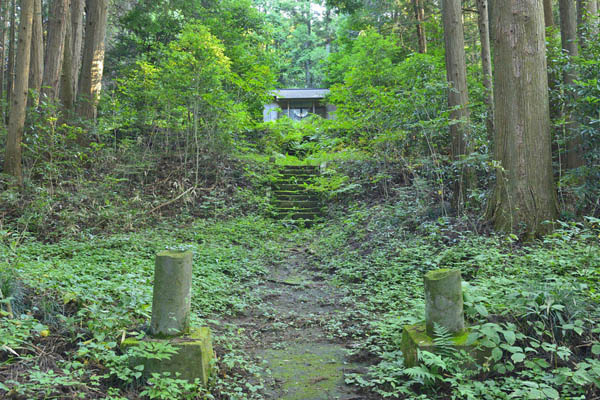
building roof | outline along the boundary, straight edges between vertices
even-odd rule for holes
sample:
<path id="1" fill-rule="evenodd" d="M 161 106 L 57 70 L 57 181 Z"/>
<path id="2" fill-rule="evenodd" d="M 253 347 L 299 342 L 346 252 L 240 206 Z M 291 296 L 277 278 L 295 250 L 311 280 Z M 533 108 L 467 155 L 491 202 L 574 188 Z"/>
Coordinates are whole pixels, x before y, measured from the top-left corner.
<path id="1" fill-rule="evenodd" d="M 331 92 L 329 89 L 322 89 L 314 88 L 312 89 L 279 89 L 271 91 L 271 94 L 278 99 L 322 99 Z"/>

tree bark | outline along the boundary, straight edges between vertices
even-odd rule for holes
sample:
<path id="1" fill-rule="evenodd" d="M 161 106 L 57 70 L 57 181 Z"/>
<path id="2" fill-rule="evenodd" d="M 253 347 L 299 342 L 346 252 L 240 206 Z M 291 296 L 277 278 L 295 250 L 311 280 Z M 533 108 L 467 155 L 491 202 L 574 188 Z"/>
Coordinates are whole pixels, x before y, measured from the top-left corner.
<path id="1" fill-rule="evenodd" d="M 561 42 L 563 51 L 567 54 L 569 59 L 578 56 L 577 33 L 577 17 L 575 0 L 559 0 L 561 36 Z M 565 117 L 565 130 L 567 133 L 567 169 L 578 168 L 584 164 L 583 153 L 582 147 L 583 143 L 581 137 L 576 130 L 576 122 L 571 111 L 567 109 Z M 566 68 L 563 74 L 563 82 L 565 86 L 565 92 L 568 103 L 572 103 L 576 95 L 573 89 L 574 83 L 577 78 L 577 73 L 571 63 L 571 65 Z"/>
<path id="2" fill-rule="evenodd" d="M 67 20 L 66 22 L 67 8 L 69 5 L 69 0 L 52 0 L 48 26 L 48 37 L 44 65 L 44 71 L 42 93 L 42 97 L 46 98 L 51 101 L 55 101 L 58 96 L 58 90 L 63 59 L 66 28 Z"/>
<path id="3" fill-rule="evenodd" d="M 489 203 L 488 216 L 498 230 L 523 234 L 532 237 L 549 231 L 552 227 L 542 222 L 555 220 L 558 213 L 556 193 L 553 180 L 546 58 L 543 5 L 537 0 L 496 0 L 496 25 L 494 62 L 495 76 L 495 158 L 502 166 L 497 169 L 495 190 Z"/>
<path id="4" fill-rule="evenodd" d="M 71 21 L 72 41 L 71 39 L 72 49 L 71 53 L 72 61 L 71 82 L 73 97 L 75 102 L 75 96 L 77 92 L 82 61 L 83 36 L 84 28 L 84 7 L 85 3 L 84 0 L 71 0 Z"/>
<path id="5" fill-rule="evenodd" d="M 450 125 L 450 134 L 452 138 L 452 156 L 455 161 L 468 153 L 468 121 L 469 117 L 468 102 L 468 91 L 466 79 L 466 72 L 464 36 L 462 17 L 461 0 L 442 0 L 442 17 L 444 29 L 446 69 L 449 87 L 448 96 L 448 105 L 452 109 L 450 118 L 455 122 Z M 454 190 L 454 205 L 460 213 L 466 197 L 466 191 L 470 182 L 468 171 L 462 168 L 457 179 Z"/>
<path id="6" fill-rule="evenodd" d="M 8 58 L 7 77 L 7 104 L 9 108 L 8 113 L 10 113 L 11 98 L 13 94 L 14 85 L 15 61 L 15 55 L 16 23 L 15 19 L 16 11 L 16 0 L 12 0 L 12 6 L 10 14 L 10 23 L 9 46 Z"/>
<path id="7" fill-rule="evenodd" d="M 101 92 L 102 77 L 104 61 L 108 0 L 86 0 L 86 30 L 82 63 L 82 69 L 79 83 L 77 112 L 80 117 L 92 120 L 96 118 L 97 103 Z"/>
<path id="8" fill-rule="evenodd" d="M 427 53 L 427 41 L 426 34 L 424 26 L 424 13 L 423 0 L 413 0 L 413 6 L 415 14 L 416 24 L 416 28 L 418 41 L 418 45 L 419 53 L 423 54 Z"/>
<path id="9" fill-rule="evenodd" d="M 29 88 L 35 91 L 36 98 L 34 106 L 37 106 L 42 85 L 42 81 L 44 68 L 44 42 L 43 35 L 42 12 L 42 0 L 34 0 L 33 29 L 32 34 L 30 67 L 29 80 Z"/>
<path id="10" fill-rule="evenodd" d="M 4 99 L 4 84 L 6 81 L 5 77 L 6 69 L 5 56 L 6 58 L 6 48 L 8 36 L 9 24 L 8 25 L 10 9 L 10 4 L 9 0 L 1 0 L 2 10 L 2 33 L 0 39 L 2 41 L 1 45 L 0 54 L 0 99 Z M 4 121 L 4 113 L 2 116 L 2 121 Z M 2 111 L 4 111 L 4 107 L 2 107 Z"/>
<path id="11" fill-rule="evenodd" d="M 543 0 L 544 15 L 544 19 L 545 25 L 546 28 L 554 26 L 554 20 L 552 6 L 552 0 Z"/>
<path id="12" fill-rule="evenodd" d="M 4 172 L 15 177 L 19 185 L 23 184 L 22 163 L 22 152 L 21 145 L 24 128 L 28 87 L 29 70 L 30 64 L 32 31 L 34 4 L 34 0 L 21 0 L 21 14 L 19 30 L 19 42 L 17 58 L 17 65 L 19 65 L 15 78 L 15 82 L 13 100 L 10 110 L 4 168 Z"/>
<path id="13" fill-rule="evenodd" d="M 486 90 L 485 103 L 487 107 L 487 114 L 486 123 L 489 139 L 494 138 L 494 119 L 493 115 L 494 105 L 493 80 L 492 70 L 491 53 L 488 10 L 488 0 L 477 0 L 478 18 L 478 23 L 481 45 L 481 52 L 483 79 L 483 84 Z"/>
<path id="14" fill-rule="evenodd" d="M 70 8 L 67 12 L 67 23 L 64 48 L 63 53 L 63 61 L 60 85 L 60 97 L 62 105 L 65 110 L 71 110 L 73 106 L 74 102 L 73 79 L 72 75 L 73 71 L 73 57 L 72 53 L 73 49 L 72 42 L 72 25 L 70 22 Z"/>

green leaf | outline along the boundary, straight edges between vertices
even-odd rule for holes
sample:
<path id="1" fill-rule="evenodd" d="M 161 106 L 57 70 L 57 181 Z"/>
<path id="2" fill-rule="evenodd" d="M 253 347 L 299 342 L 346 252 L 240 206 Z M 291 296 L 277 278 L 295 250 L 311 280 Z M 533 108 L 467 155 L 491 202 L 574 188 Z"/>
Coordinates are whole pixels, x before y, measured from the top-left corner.
<path id="1" fill-rule="evenodd" d="M 476 310 L 481 316 L 486 317 L 489 315 L 489 314 L 485 306 L 481 304 L 474 305 Z"/>
<path id="2" fill-rule="evenodd" d="M 546 387 L 542 389 L 543 392 L 548 398 L 553 399 L 559 399 L 560 397 L 559 393 L 554 388 L 550 387 Z"/>
<path id="3" fill-rule="evenodd" d="M 544 399 L 545 397 L 543 392 L 537 389 L 533 388 L 531 390 L 530 388 L 528 395 L 528 399 Z"/>
<path id="4" fill-rule="evenodd" d="M 508 344 L 512 346 L 515 342 L 516 341 L 516 337 L 514 332 L 509 330 L 504 330 L 502 332 Z"/>
<path id="5" fill-rule="evenodd" d="M 514 353 L 516 354 L 512 354 L 511 359 L 516 363 L 522 362 L 526 357 L 524 353 Z"/>
<path id="6" fill-rule="evenodd" d="M 495 361 L 499 361 L 502 357 L 503 352 L 502 351 L 499 347 L 495 347 L 492 351 L 491 356 L 492 354 L 492 359 Z"/>
<path id="7" fill-rule="evenodd" d="M 599 355 L 600 353 L 600 343 L 593 344 L 591 350 L 594 355 Z"/>

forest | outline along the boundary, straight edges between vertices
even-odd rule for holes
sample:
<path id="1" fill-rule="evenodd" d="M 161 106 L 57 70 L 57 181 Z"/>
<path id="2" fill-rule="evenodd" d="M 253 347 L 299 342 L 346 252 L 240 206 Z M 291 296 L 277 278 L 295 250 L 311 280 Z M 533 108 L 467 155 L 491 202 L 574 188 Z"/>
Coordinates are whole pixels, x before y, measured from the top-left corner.
<path id="1" fill-rule="evenodd" d="M 596 0 L 0 0 L 0 399 L 280 399 L 285 400 L 466 399 L 600 399 L 600 21 Z"/>

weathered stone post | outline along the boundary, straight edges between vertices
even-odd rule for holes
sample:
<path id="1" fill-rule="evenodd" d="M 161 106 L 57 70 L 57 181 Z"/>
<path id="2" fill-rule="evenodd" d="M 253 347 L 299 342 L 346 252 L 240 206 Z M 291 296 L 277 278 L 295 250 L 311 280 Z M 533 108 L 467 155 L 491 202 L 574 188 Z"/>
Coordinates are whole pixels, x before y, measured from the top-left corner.
<path id="1" fill-rule="evenodd" d="M 462 290 L 460 270 L 440 269 L 441 270 L 431 271 L 424 275 L 425 297 L 425 308 L 426 330 L 428 335 L 433 335 L 434 331 L 434 323 L 448 329 L 451 334 L 461 333 L 464 329 L 464 319 Z"/>
<path id="2" fill-rule="evenodd" d="M 403 326 L 401 349 L 403 353 L 405 366 L 410 367 L 418 364 L 418 350 L 436 352 L 436 347 L 433 338 L 435 323 L 448 329 L 452 336 L 453 348 L 462 349 L 472 352 L 473 346 L 466 344 L 468 333 L 465 329 L 464 320 L 461 278 L 460 270 L 442 269 L 428 272 L 424 277 L 425 291 L 425 322 L 413 325 Z M 471 353 L 474 357 L 478 357 L 477 353 Z"/>
<path id="3" fill-rule="evenodd" d="M 151 325 L 151 334 L 156 337 L 177 336 L 189 332 L 191 300 L 192 265 L 192 251 L 163 251 L 157 255 L 155 262 L 155 268 Z"/>
<path id="4" fill-rule="evenodd" d="M 149 336 L 142 341 L 166 343 L 174 347 L 175 352 L 167 359 L 132 357 L 129 362 L 134 366 L 144 365 L 143 373 L 147 377 L 154 373 L 168 372 L 174 376 L 193 382 L 197 379 L 206 384 L 213 368 L 214 353 L 212 348 L 211 333 L 208 327 L 195 328 L 190 326 L 191 293 L 192 273 L 192 252 L 165 251 L 158 254 L 155 261 L 155 279 L 153 293 L 153 305 Z M 124 350 L 138 345 L 140 341 L 134 338 L 126 338 L 121 345 Z"/>

